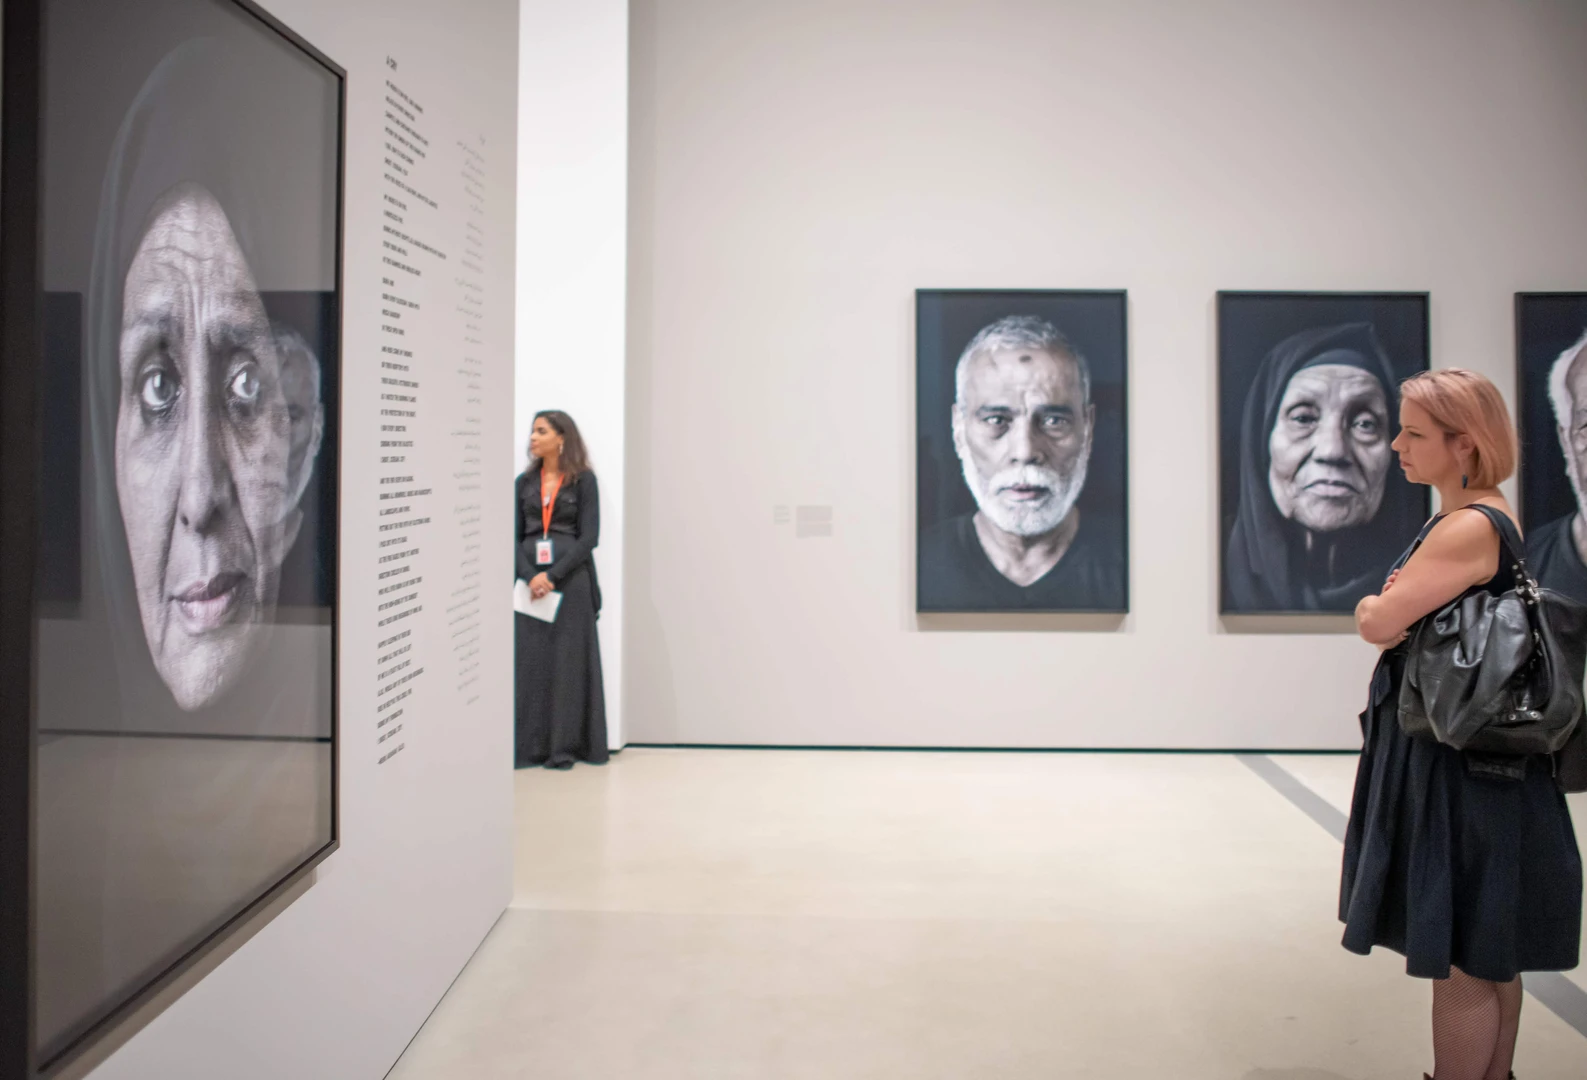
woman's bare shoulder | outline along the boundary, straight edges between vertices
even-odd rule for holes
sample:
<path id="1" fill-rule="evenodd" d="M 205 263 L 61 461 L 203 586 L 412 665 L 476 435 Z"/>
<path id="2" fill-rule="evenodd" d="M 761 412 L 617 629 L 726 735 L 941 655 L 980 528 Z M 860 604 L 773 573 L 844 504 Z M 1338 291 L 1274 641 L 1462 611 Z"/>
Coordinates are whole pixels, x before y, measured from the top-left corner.
<path id="1" fill-rule="evenodd" d="M 1468 506 L 1444 515 L 1429 533 L 1424 544 L 1440 554 L 1454 556 L 1465 554 L 1487 554 L 1498 549 L 1499 534 L 1495 524 L 1484 514 Z M 1487 506 L 1505 515 L 1520 530 L 1510 506 L 1503 499 L 1481 500 L 1481 505 Z"/>

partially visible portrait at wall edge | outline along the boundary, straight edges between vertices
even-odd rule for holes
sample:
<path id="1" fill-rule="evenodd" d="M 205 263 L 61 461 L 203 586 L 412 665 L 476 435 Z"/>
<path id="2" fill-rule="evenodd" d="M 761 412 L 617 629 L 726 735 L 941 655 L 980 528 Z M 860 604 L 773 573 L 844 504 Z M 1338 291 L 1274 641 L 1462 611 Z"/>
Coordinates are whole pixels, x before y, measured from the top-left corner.
<path id="1" fill-rule="evenodd" d="M 1520 512 L 1527 543 L 1529 567 L 1542 585 L 1587 604 L 1587 418 L 1587 292 L 1517 293 L 1515 305 L 1517 404 L 1521 445 Z"/>

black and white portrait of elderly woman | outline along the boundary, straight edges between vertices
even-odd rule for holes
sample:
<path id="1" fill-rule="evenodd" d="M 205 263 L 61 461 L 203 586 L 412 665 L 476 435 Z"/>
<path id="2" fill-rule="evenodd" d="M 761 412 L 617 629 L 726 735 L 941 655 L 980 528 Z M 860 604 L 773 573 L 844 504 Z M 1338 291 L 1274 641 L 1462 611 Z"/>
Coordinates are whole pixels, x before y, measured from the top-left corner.
<path id="1" fill-rule="evenodd" d="M 177 707 L 189 712 L 217 706 L 268 653 L 284 574 L 296 546 L 319 547 L 323 537 L 303 535 L 306 516 L 315 531 L 326 525 L 304 502 L 321 463 L 326 421 L 320 344 L 272 313 L 272 286 L 299 276 L 321 276 L 334 257 L 334 237 L 294 251 L 305 231 L 282 211 L 300 210 L 318 225 L 328 217 L 321 197 L 293 207 L 290 147 L 260 136 L 286 135 L 306 153 L 302 161 L 323 160 L 331 128 L 314 116 L 250 123 L 269 65 L 236 61 L 219 41 L 199 39 L 175 49 L 154 71 L 124 121 L 102 191 L 89 316 L 93 458 L 111 464 L 97 479 L 104 528 L 96 536 L 115 637 L 129 636 L 128 578 L 140 636 L 155 671 Z"/>
<path id="2" fill-rule="evenodd" d="M 1349 612 L 1366 593 L 1378 590 L 1391 564 L 1420 525 L 1421 500 L 1395 467 L 1391 443 L 1397 430 L 1399 372 L 1372 321 L 1343 321 L 1303 327 L 1265 344 L 1238 323 L 1245 311 L 1226 311 L 1221 330 L 1225 344 L 1239 343 L 1234 357 L 1225 352 L 1225 362 L 1261 355 L 1253 373 L 1224 370 L 1224 491 L 1226 520 L 1222 590 L 1224 612 Z"/>
<path id="3" fill-rule="evenodd" d="M 327 853 L 335 843 L 343 75 L 339 67 L 256 10 L 225 0 L 164 0 L 156 5 L 47 0 L 42 131 L 40 260 L 49 311 L 68 312 L 45 336 L 44 366 L 55 371 L 51 437 L 42 442 L 40 482 L 73 489 L 48 504 L 44 535 L 72 542 L 39 545 L 53 604 L 37 616 L 36 1037 L 40 1061 L 58 1053 L 215 935 L 289 875 Z"/>

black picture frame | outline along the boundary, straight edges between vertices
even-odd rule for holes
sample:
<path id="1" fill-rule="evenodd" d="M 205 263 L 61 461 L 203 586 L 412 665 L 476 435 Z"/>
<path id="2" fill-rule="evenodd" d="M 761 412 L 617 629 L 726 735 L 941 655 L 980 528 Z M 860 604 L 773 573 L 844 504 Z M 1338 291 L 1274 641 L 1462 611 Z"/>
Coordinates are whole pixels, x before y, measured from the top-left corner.
<path id="1" fill-rule="evenodd" d="M 207 0 L 218 8 L 238 11 L 246 24 L 296 50 L 331 76 L 336 84 L 334 275 L 335 364 L 322 364 L 322 379 L 337 388 L 334 438 L 322 445 L 317 486 L 331 516 L 329 565 L 334 568 L 334 587 L 329 589 L 330 669 L 329 839 L 250 900 L 224 923 L 49 1052 L 41 1053 L 36 1032 L 36 903 L 39 734 L 37 713 L 38 621 L 43 606 L 75 604 L 70 575 L 41 581 L 35 571 L 40 544 L 44 412 L 71 387 L 51 386 L 40 372 L 53 312 L 70 311 L 47 299 L 43 277 L 44 90 L 48 0 L 4 0 L 0 84 L 0 369 L 0 671 L 11 690 L 0 696 L 0 1080 L 48 1080 L 72 1069 L 104 1044 L 114 1044 L 133 1024 L 144 1025 L 171 994 L 242 931 L 294 893 L 312 870 L 339 848 L 341 840 L 341 716 L 339 694 L 343 606 L 339 595 L 343 550 L 341 420 L 346 411 L 339 391 L 344 382 L 347 71 L 252 0 Z"/>
<path id="2" fill-rule="evenodd" d="M 1587 603 L 1587 571 L 1572 539 L 1572 520 L 1580 509 L 1570 475 L 1571 466 L 1560 437 L 1552 384 L 1555 367 L 1574 354 L 1560 374 L 1566 375 L 1586 350 L 1580 349 L 1587 334 L 1587 291 L 1516 292 L 1514 300 L 1515 365 L 1515 417 L 1520 451 L 1517 484 L 1517 511 L 1527 540 L 1529 567 L 1542 585 Z"/>
<path id="3" fill-rule="evenodd" d="M 1217 343 L 1216 347 L 1218 528 L 1218 609 L 1220 616 L 1309 616 L 1350 613 L 1376 574 L 1375 563 L 1381 561 L 1384 574 L 1431 513 L 1431 494 L 1406 482 L 1386 445 L 1398 431 L 1398 383 L 1432 365 L 1430 295 L 1426 292 L 1220 290 L 1216 295 Z M 1252 395 L 1260 392 L 1263 370 L 1286 362 L 1278 351 L 1289 343 L 1302 350 L 1306 331 L 1345 328 L 1367 323 L 1389 368 L 1378 378 L 1386 383 L 1388 431 L 1383 442 L 1387 461 L 1383 500 L 1369 524 L 1352 531 L 1365 544 L 1341 545 L 1364 562 L 1360 576 L 1346 576 L 1337 589 L 1317 589 L 1315 606 L 1295 598 L 1307 588 L 1276 589 L 1256 602 L 1240 594 L 1254 591 L 1231 580 L 1231 548 L 1243 559 L 1247 545 L 1234 539 L 1241 522 L 1242 470 L 1266 468 L 1268 449 L 1242 432 Z M 1262 463 L 1242 461 L 1247 440 Z M 1342 342 L 1348 351 L 1358 344 L 1345 337 L 1328 340 Z M 1278 514 L 1269 504 L 1258 508 L 1258 514 Z M 1271 428 L 1273 416 L 1260 427 Z M 1271 552 L 1273 543 L 1259 545 Z"/>
<path id="4" fill-rule="evenodd" d="M 962 614 L 1125 615 L 1130 607 L 1130 554 L 1128 426 L 1128 293 L 1122 289 L 917 289 L 916 294 L 916 446 L 915 610 L 918 615 Z M 994 577 L 984 554 L 963 536 L 944 549 L 943 536 L 955 520 L 965 521 L 978 508 L 963 476 L 952 438 L 950 417 L 955 395 L 954 372 L 962 351 L 979 331 L 1004 317 L 1030 315 L 1051 322 L 1088 361 L 1096 418 L 1087 476 L 1076 503 L 1088 540 L 1084 555 L 1078 545 L 1060 559 L 1057 570 L 1076 555 L 1100 565 L 1069 602 L 1020 597 Z M 935 567 L 973 561 L 978 577 L 946 588 Z"/>

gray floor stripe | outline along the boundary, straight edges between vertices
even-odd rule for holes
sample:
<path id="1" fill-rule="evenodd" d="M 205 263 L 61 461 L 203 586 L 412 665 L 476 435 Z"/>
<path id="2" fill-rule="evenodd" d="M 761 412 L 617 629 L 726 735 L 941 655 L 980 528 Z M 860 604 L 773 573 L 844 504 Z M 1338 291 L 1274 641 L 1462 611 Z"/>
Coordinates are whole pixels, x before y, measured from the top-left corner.
<path id="1" fill-rule="evenodd" d="M 1347 819 L 1346 815 L 1302 783 L 1269 756 L 1256 754 L 1239 754 L 1236 758 L 1243 763 L 1340 842 L 1344 841 Z"/>
<path id="2" fill-rule="evenodd" d="M 1587 991 L 1561 973 L 1550 972 L 1525 974 L 1522 979 L 1526 990 L 1562 1019 L 1583 1035 L 1587 1037 Z"/>
<path id="3" fill-rule="evenodd" d="M 1238 759 L 1337 840 L 1343 842 L 1348 816 L 1317 794 L 1266 754 L 1238 754 Z M 1561 973 L 1526 973 L 1523 984 L 1529 993 L 1583 1036 L 1587 1038 L 1587 992 Z"/>

